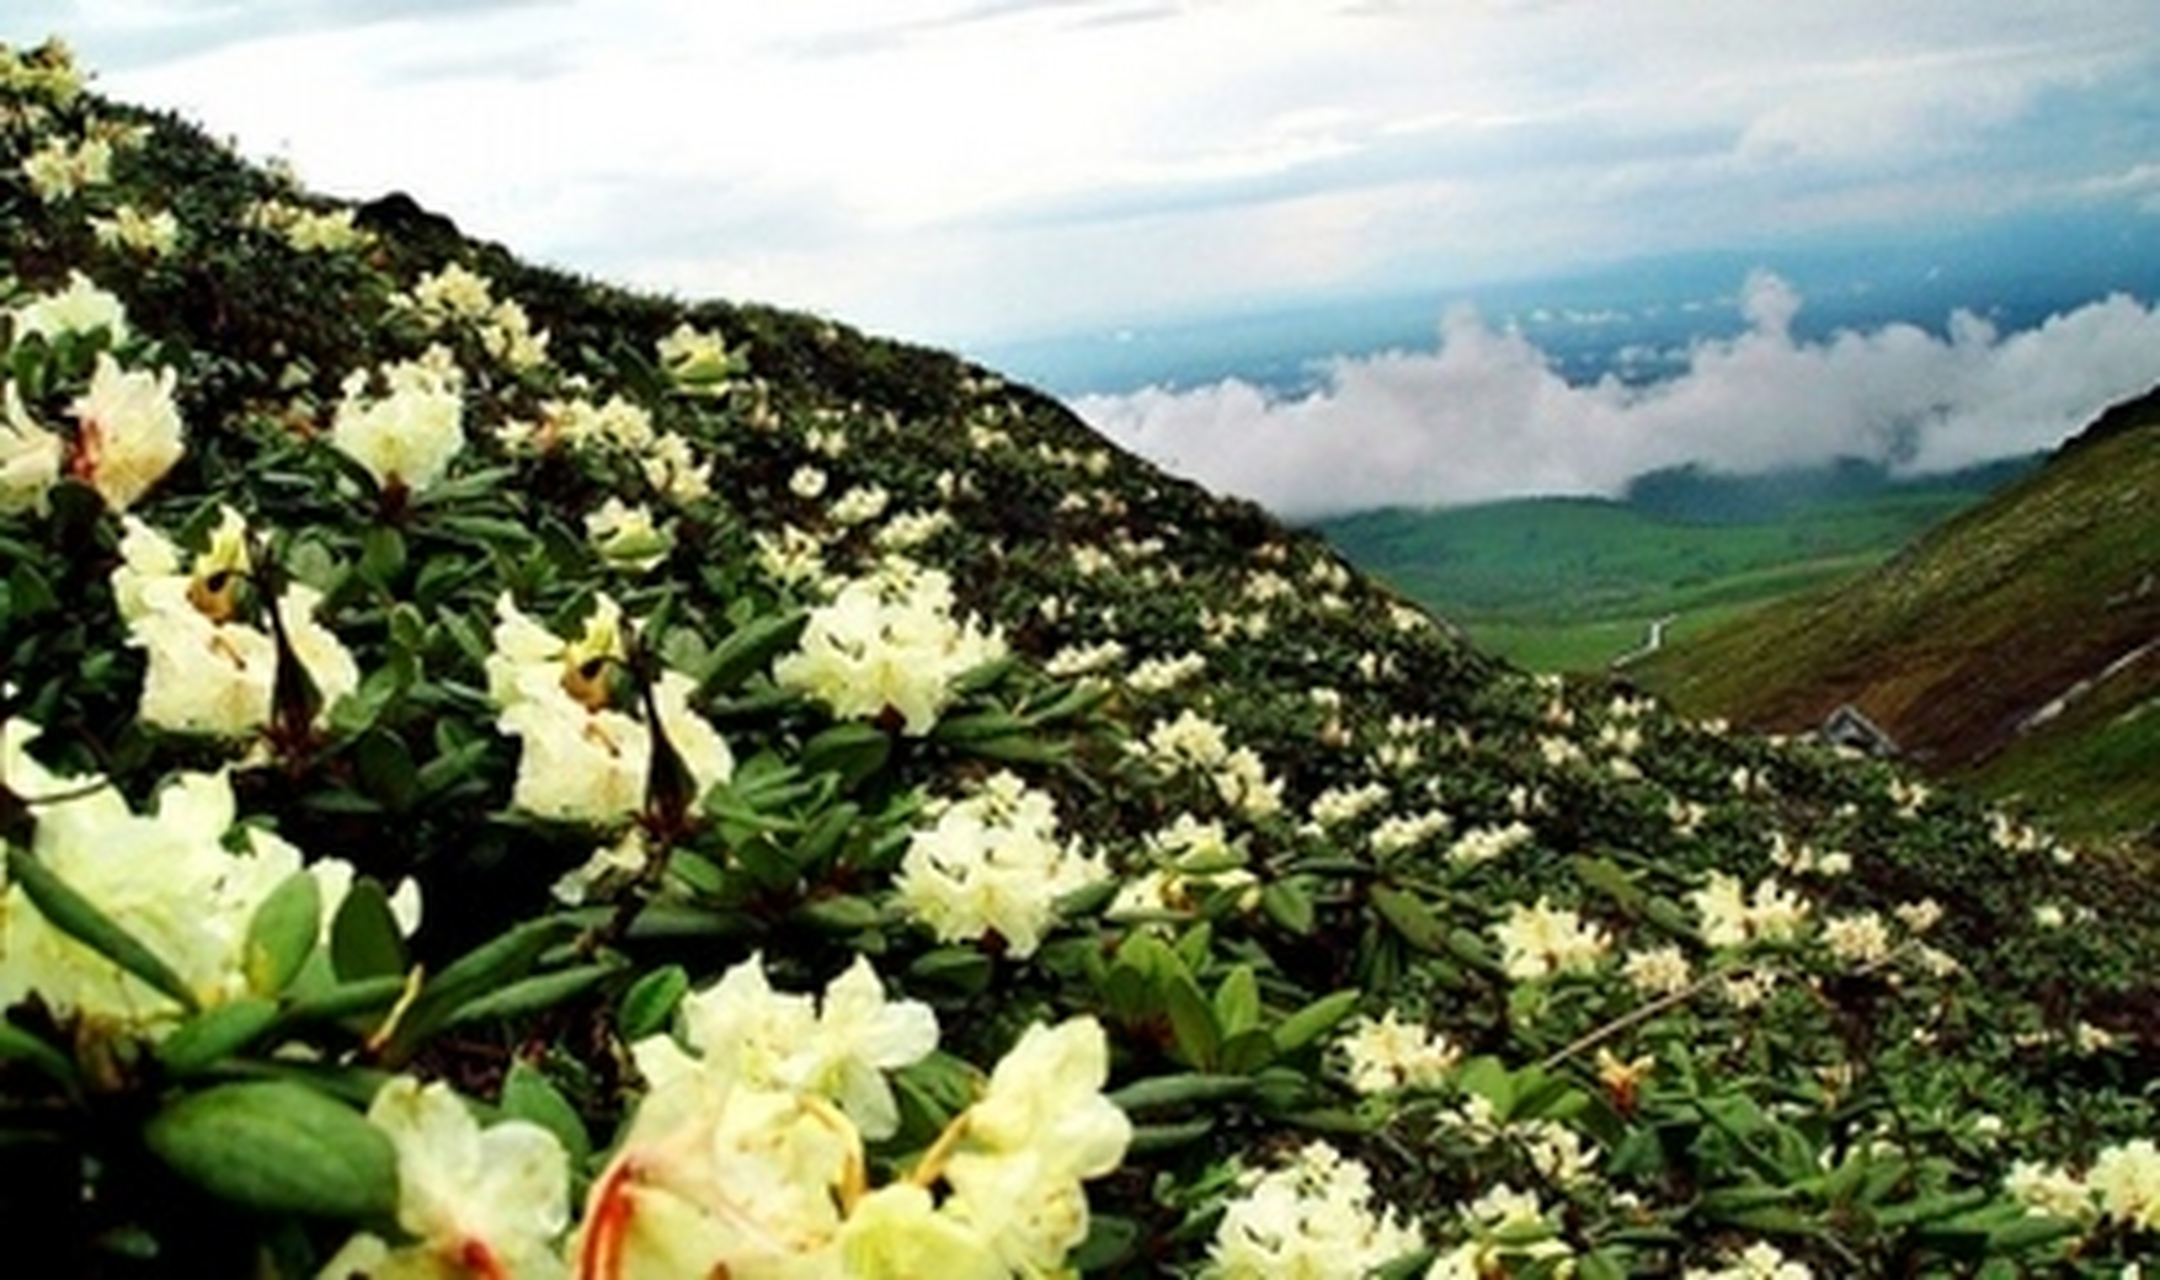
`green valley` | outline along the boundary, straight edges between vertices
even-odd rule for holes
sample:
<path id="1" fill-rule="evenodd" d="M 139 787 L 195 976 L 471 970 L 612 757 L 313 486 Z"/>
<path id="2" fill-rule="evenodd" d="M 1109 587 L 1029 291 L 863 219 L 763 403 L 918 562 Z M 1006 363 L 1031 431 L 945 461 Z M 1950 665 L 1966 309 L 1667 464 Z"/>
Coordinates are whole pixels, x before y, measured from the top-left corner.
<path id="1" fill-rule="evenodd" d="M 1429 511 L 1395 509 L 1331 518 L 1315 526 L 1353 561 L 1454 623 L 1482 646 L 1536 671 L 1597 670 L 1644 646 L 1657 622 L 1666 641 L 1698 633 L 1782 597 L 1844 579 L 1877 564 L 1916 534 L 1968 508 L 2033 463 L 2020 459 L 1935 477 L 1899 481 L 1861 462 L 1750 477 L 1720 476 L 1685 468 L 1643 476 L 1622 499 L 1532 498 Z"/>

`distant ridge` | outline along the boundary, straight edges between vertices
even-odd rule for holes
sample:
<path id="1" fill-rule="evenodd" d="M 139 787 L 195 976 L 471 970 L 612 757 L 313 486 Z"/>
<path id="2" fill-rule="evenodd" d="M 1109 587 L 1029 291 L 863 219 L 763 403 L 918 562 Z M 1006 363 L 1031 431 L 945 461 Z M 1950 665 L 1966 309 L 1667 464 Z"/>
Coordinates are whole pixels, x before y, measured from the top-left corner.
<path id="1" fill-rule="evenodd" d="M 2160 607 L 2160 388 L 2108 408 L 2040 469 L 1982 505 L 1930 532 L 1874 572 L 1671 645 L 1631 673 L 1696 713 L 1727 715 L 1748 726 L 1788 731 L 1812 728 L 1848 702 L 1877 720 L 1915 762 L 1948 776 L 1969 777 L 2004 795 L 2016 795 L 2079 829 L 2155 842 L 2160 805 Z"/>

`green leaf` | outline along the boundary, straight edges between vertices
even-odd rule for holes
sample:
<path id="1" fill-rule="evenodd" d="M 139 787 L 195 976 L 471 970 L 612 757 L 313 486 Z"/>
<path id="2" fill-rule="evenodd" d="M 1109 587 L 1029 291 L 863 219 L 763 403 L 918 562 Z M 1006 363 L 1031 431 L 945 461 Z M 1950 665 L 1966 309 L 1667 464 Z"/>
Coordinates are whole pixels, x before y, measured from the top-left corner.
<path id="1" fill-rule="evenodd" d="M 732 692 L 757 672 L 763 670 L 783 651 L 793 646 L 799 639 L 808 621 L 807 612 L 795 612 L 757 617 L 737 628 L 715 646 L 698 675 L 698 693 L 701 697 Z"/>
<path id="2" fill-rule="evenodd" d="M 620 962 L 590 964 L 528 977 L 488 991 L 458 1005 L 441 1022 L 446 1027 L 486 1020 L 517 1017 L 547 1009 L 580 995 L 620 969 Z"/>
<path id="3" fill-rule="evenodd" d="M 332 921 L 331 950 L 333 966 L 338 977 L 347 981 L 404 974 L 408 964 L 404 939 L 385 892 L 377 880 L 365 876 L 354 879 Z"/>
<path id="4" fill-rule="evenodd" d="M 1272 1036 L 1263 1028 L 1251 1027 L 1244 1031 L 1227 1034 L 1218 1056 L 1217 1066 L 1225 1073 L 1248 1074 L 1260 1070 L 1275 1059 L 1277 1052 Z"/>
<path id="5" fill-rule="evenodd" d="M 418 791 L 418 777 L 414 762 L 402 738 L 377 726 L 363 734 L 354 746 L 354 760 L 359 780 L 366 792 L 394 814 L 411 808 Z"/>
<path id="6" fill-rule="evenodd" d="M 157 1111 L 144 1126 L 147 1147 L 177 1173 L 218 1197 L 255 1210 L 353 1220 L 391 1216 L 397 1205 L 396 1159 L 391 1140 L 353 1108 L 303 1084 L 278 1080 L 224 1084 L 181 1096 Z"/>
<path id="7" fill-rule="evenodd" d="M 837 933 L 854 933 L 877 927 L 882 922 L 882 914 L 875 904 L 866 899 L 851 895 L 835 895 L 803 903 L 794 913 L 797 918 L 822 931 Z"/>
<path id="8" fill-rule="evenodd" d="M 1260 906 L 1267 916 L 1288 931 L 1302 936 L 1311 934 L 1315 926 L 1315 913 L 1312 899 L 1303 882 L 1297 879 L 1272 880 L 1262 888 Z"/>
<path id="9" fill-rule="evenodd" d="M 1225 1037 L 1232 1037 L 1259 1025 L 1262 1009 L 1256 974 L 1250 965 L 1236 966 L 1219 986 L 1214 996 L 1213 1007 L 1216 1023 Z"/>
<path id="10" fill-rule="evenodd" d="M 1318 1039 L 1348 1018 L 1356 1009 L 1363 992 L 1353 988 L 1337 991 L 1307 1004 L 1279 1022 L 1272 1033 L 1276 1049 L 1279 1054 L 1291 1053 Z"/>
<path id="11" fill-rule="evenodd" d="M 170 1073 L 185 1076 L 203 1071 L 247 1047 L 279 1021 L 279 1008 L 274 1000 L 249 996 L 209 1008 L 180 1024 L 158 1045 L 157 1056 Z"/>
<path id="12" fill-rule="evenodd" d="M 804 745 L 801 756 L 802 767 L 808 772 L 829 772 L 839 775 L 845 787 L 852 788 L 880 770 L 891 754 L 892 744 L 888 734 L 874 726 L 858 722 L 844 722 L 832 726 L 813 737 Z"/>
<path id="13" fill-rule="evenodd" d="M 1372 887 L 1370 901 L 1379 914 L 1403 939 L 1421 950 L 1438 954 L 1448 952 L 1448 929 L 1419 898 L 1408 892 L 1385 884 Z"/>
<path id="14" fill-rule="evenodd" d="M 402 534 L 394 527 L 379 524 L 370 526 L 363 531 L 361 539 L 361 552 L 357 567 L 360 577 L 372 586 L 388 590 L 402 572 L 408 558 Z"/>
<path id="15" fill-rule="evenodd" d="M 682 998 L 687 994 L 691 983 L 686 971 L 681 965 L 670 964 L 653 970 L 639 977 L 622 996 L 618 1004 L 616 1018 L 618 1033 L 625 1042 L 632 1043 L 666 1031 Z"/>
<path id="16" fill-rule="evenodd" d="M 1139 1155 L 1188 1145 L 1204 1137 L 1213 1130 L 1215 1122 L 1208 1118 L 1197 1118 L 1174 1124 L 1133 1126 L 1127 1155 Z"/>
<path id="17" fill-rule="evenodd" d="M 553 1133 L 569 1156 L 573 1168 L 582 1168 L 592 1153 L 590 1136 L 576 1110 L 547 1076 L 529 1063 L 521 1059 L 514 1062 L 504 1080 L 500 1106 L 507 1116 L 532 1122 Z"/>
<path id="18" fill-rule="evenodd" d="M 1201 1070 L 1212 1070 L 1217 1064 L 1223 1036 L 1212 1010 L 1196 983 L 1188 976 L 1180 974 L 1163 983 L 1161 993 L 1171 1024 L 1174 1044 L 1181 1059 L 1188 1065 Z"/>
<path id="19" fill-rule="evenodd" d="M 1631 916 L 1640 916 L 1646 908 L 1647 894 L 1620 866 L 1608 859 L 1576 855 L 1570 859 L 1572 868 L 1583 883 L 1612 899 L 1618 907 Z"/>
<path id="20" fill-rule="evenodd" d="M 285 1006 L 282 1021 L 293 1025 L 336 1021 L 356 1015 L 389 1009 L 404 994 L 409 980 L 403 975 L 391 974 L 342 982 L 289 999 Z"/>
<path id="21" fill-rule="evenodd" d="M 5 1021 L 0 1021 L 0 1061 L 20 1061 L 33 1065 L 73 1095 L 79 1090 L 80 1078 L 73 1062 L 66 1054 L 30 1032 Z"/>
<path id="22" fill-rule="evenodd" d="M 923 954 L 909 965 L 908 971 L 912 979 L 964 994 L 978 994 L 986 990 L 995 972 L 995 964 L 989 956 L 974 948 L 956 947 L 942 947 Z"/>
<path id="23" fill-rule="evenodd" d="M 1203 1105 L 1249 1095 L 1254 1091 L 1254 1083 L 1248 1076 L 1199 1073 L 1181 1073 L 1149 1078 L 1126 1085 L 1106 1095 L 1111 1102 L 1129 1114 L 1172 1108 Z"/>
<path id="24" fill-rule="evenodd" d="M 41 915 L 56 928 L 193 1012 L 200 1002 L 177 973 L 140 940 L 54 874 L 43 862 L 22 849 L 10 847 L 5 855 L 9 875 L 24 891 Z"/>
<path id="25" fill-rule="evenodd" d="M 401 1056 L 454 1018 L 463 1020 L 496 1012 L 489 1004 L 508 997 L 544 951 L 576 934 L 577 922 L 561 916 L 546 916 L 520 923 L 463 955 L 425 984 L 420 994 L 400 1022 L 392 1042 L 392 1057 Z M 479 1014 L 467 1012 L 475 1003 L 481 1006 Z"/>
<path id="26" fill-rule="evenodd" d="M 260 902 L 249 921 L 245 947 L 245 972 L 250 990 L 261 996 L 278 996 L 293 981 L 316 948 L 321 932 L 321 894 L 317 879 L 304 869 L 291 874 Z"/>

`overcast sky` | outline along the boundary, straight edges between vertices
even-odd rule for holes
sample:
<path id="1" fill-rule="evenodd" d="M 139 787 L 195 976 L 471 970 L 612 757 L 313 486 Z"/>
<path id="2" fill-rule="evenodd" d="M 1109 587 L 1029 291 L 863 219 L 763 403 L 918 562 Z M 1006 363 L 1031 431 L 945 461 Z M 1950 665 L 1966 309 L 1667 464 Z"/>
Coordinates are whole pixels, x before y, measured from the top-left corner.
<path id="1" fill-rule="evenodd" d="M 2152 0 L 337 0 L 0 0 L 0 40 L 70 39 L 110 96 L 178 111 L 257 159 L 284 158 L 316 189 L 357 200 L 398 188 L 529 259 L 685 297 L 729 297 L 806 308 L 885 334 L 966 350 L 1375 295 L 1476 296 L 1476 286 L 1699 250 L 1761 252 L 1952 236 L 1995 222 L 2108 212 L 2160 234 L 2160 23 Z M 1318 352 L 1314 389 L 1284 398 L 1237 379 L 1078 398 L 1088 420 L 1141 453 L 1290 514 L 1536 492 L 1610 492 L 1643 468 L 1687 460 L 1744 468 L 1884 449 L 1932 466 L 2052 444 L 2109 401 L 2160 378 L 2160 323 L 2147 299 L 2093 297 L 2041 329 L 2005 333 L 1970 319 L 1800 341 L 1790 330 L 1794 290 L 1764 274 L 1731 283 L 1753 323 L 1742 337 L 1698 341 L 1679 375 L 1653 388 L 1570 384 L 1528 340 L 1469 311 L 1436 314 L 1426 347 L 1374 354 Z"/>
<path id="2" fill-rule="evenodd" d="M 115 97 L 176 109 L 258 157 L 286 156 L 312 186 L 356 198 L 399 187 L 529 257 L 685 295 L 746 297 L 811 308 L 885 333 L 960 345 L 1277 302 L 1460 285 L 1660 252 L 1881 233 L 2082 202 L 2160 200 L 2160 22 L 2145 0 L 1082 0 L 5 0 L 0 39 L 70 38 Z"/>

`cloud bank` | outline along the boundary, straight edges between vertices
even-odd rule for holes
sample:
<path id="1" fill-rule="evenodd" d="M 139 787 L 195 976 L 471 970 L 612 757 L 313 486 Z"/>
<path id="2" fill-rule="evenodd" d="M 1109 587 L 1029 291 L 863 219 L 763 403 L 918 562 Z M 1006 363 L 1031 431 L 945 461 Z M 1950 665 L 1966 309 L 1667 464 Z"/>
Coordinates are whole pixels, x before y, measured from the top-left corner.
<path id="1" fill-rule="evenodd" d="M 1735 338 L 1695 341 L 1679 373 L 1649 386 L 1630 386 L 1609 374 L 1594 383 L 1570 383 L 1548 355 L 1518 331 L 1496 329 L 1467 307 L 1444 316 L 1434 349 L 1326 358 L 1311 393 L 1282 399 L 1237 378 L 1182 392 L 1153 387 L 1127 394 L 1082 396 L 1072 403 L 1079 415 L 1118 444 L 1211 488 L 1252 498 L 1286 517 L 1301 518 L 1395 505 L 1434 506 L 1546 494 L 1612 495 L 1641 472 L 1688 462 L 1742 473 L 1856 456 L 1886 461 L 1907 472 L 1937 471 L 2054 445 L 2080 428 L 2102 408 L 2160 382 L 2160 309 L 2118 294 L 2054 316 L 2032 328 L 2006 334 L 1972 312 L 1954 313 L 1941 335 L 1904 322 L 1810 341 L 1796 337 L 1791 325 L 1803 299 L 1774 274 L 1758 273 L 1748 279 L 1742 301 L 1749 327 Z"/>

